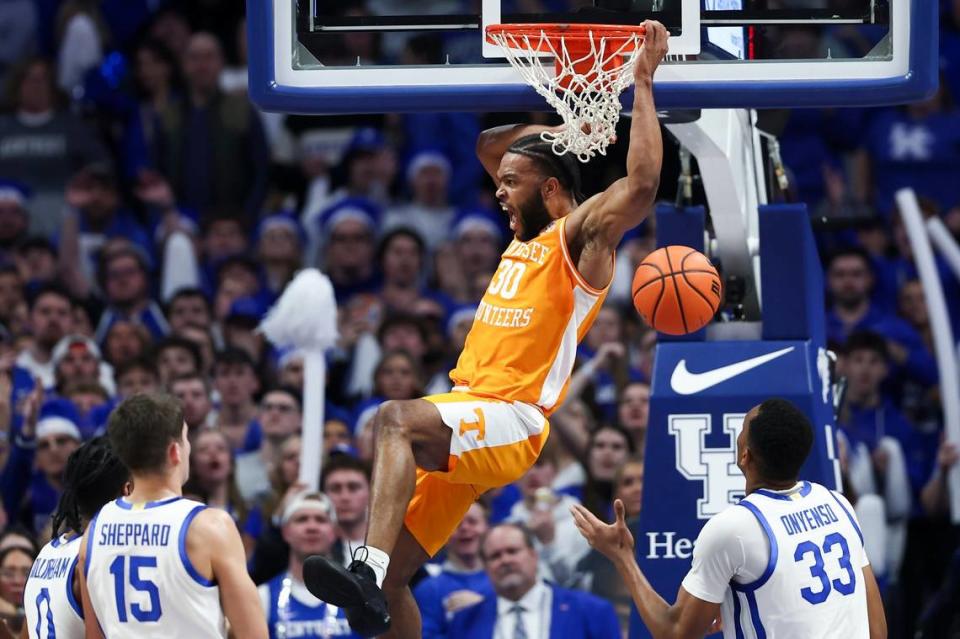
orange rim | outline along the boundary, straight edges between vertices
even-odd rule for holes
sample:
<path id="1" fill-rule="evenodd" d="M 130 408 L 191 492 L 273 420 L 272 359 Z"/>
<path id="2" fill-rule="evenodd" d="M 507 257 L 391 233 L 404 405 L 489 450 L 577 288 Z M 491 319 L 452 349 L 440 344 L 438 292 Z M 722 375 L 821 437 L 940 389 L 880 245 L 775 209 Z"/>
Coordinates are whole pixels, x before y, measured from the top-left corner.
<path id="1" fill-rule="evenodd" d="M 491 36 L 511 36 L 520 40 L 526 36 L 530 40 L 524 43 L 541 52 L 551 52 L 548 42 L 556 43 L 562 40 L 577 44 L 603 39 L 613 46 L 619 46 L 637 36 L 643 38 L 645 31 L 644 26 L 599 24 L 567 23 L 519 23 L 515 24 L 494 24 L 486 27 L 486 40 L 493 44 L 498 44 Z"/>

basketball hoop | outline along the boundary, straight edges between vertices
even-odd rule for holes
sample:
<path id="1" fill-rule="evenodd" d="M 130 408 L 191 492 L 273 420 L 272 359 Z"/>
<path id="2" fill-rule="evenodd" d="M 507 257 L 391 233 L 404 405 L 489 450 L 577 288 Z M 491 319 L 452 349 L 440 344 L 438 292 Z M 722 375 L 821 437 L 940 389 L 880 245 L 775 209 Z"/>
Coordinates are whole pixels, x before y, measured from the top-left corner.
<path id="1" fill-rule="evenodd" d="M 559 133 L 543 132 L 542 139 L 551 143 L 555 154 L 573 153 L 581 162 L 586 162 L 597 153 L 603 154 L 614 136 L 621 109 L 619 95 L 633 83 L 633 70 L 644 33 L 643 26 L 588 24 L 493 24 L 486 28 L 486 40 L 503 48 L 506 58 L 521 75 L 561 116 L 565 126 Z M 554 73 L 542 63 L 540 54 L 548 54 L 554 57 Z"/>

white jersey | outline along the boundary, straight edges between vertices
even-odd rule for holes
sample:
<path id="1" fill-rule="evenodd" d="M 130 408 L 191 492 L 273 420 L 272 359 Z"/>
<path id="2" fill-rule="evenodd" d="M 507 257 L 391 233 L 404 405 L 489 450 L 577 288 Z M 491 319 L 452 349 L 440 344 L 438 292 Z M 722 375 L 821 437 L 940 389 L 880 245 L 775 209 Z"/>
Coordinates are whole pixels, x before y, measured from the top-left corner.
<path id="1" fill-rule="evenodd" d="M 217 585 L 200 574 L 191 563 L 186 550 L 186 538 L 189 525 L 197 514 L 207 507 L 203 504 L 179 497 L 159 501 L 135 504 L 121 498 L 106 504 L 89 525 L 84 569 L 90 599 L 105 636 L 167 639 L 171 637 L 226 637 L 226 630 Z"/>
<path id="2" fill-rule="evenodd" d="M 75 570 L 79 554 L 81 536 L 60 535 L 43 547 L 33 565 L 24 590 L 25 623 L 30 639 L 83 639 L 85 633 L 82 608 L 73 591 Z"/>
<path id="3" fill-rule="evenodd" d="M 682 585 L 691 594 L 702 600 L 721 604 L 724 639 L 802 639 L 811 638 L 869 639 L 869 623 L 863 568 L 869 564 L 863 545 L 863 538 L 849 502 L 829 489 L 811 482 L 801 482 L 788 491 L 758 490 L 714 517 L 706 524 L 696 542 L 692 566 Z"/>

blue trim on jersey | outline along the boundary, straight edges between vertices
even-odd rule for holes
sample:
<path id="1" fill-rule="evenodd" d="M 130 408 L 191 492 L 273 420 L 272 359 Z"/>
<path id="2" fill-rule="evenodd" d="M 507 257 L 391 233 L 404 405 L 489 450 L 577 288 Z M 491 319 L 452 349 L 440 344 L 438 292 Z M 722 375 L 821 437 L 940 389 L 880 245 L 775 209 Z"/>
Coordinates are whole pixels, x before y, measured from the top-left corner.
<path id="1" fill-rule="evenodd" d="M 175 496 L 163 500 L 146 502 L 143 507 L 144 509 L 148 509 L 166 505 L 180 500 L 183 496 Z M 117 506 L 125 510 L 132 510 L 135 504 L 127 501 L 122 497 L 115 500 Z"/>
<path id="2" fill-rule="evenodd" d="M 741 611 L 740 596 L 738 591 L 735 588 L 732 593 L 734 607 L 735 629 L 735 635 L 736 639 L 745 639 L 741 623 Z M 731 586 L 734 584 L 731 581 Z"/>
<path id="3" fill-rule="evenodd" d="M 68 578 L 66 580 L 66 595 L 68 601 L 80 619 L 84 619 L 84 615 L 82 607 L 76 600 L 73 588 L 75 577 L 75 573 L 79 557 L 79 553 L 74 559 L 70 566 Z"/>
<path id="4" fill-rule="evenodd" d="M 751 617 L 757 637 L 757 639 L 766 639 L 766 633 L 760 618 L 757 601 L 753 590 L 745 593 L 750 612 Z"/>
<path id="5" fill-rule="evenodd" d="M 87 546 L 84 567 L 84 576 L 87 576 L 92 555 L 93 549 L 93 543 L 95 535 L 95 529 L 96 523 L 99 513 L 93 517 L 93 518 L 87 528 L 89 535 L 87 539 Z"/>
<path id="6" fill-rule="evenodd" d="M 862 546 L 864 541 L 862 533 L 854 517 L 853 516 L 840 500 L 834 491 L 828 489 L 829 494 L 830 494 L 847 516 L 851 524 L 858 535 Z"/>
<path id="7" fill-rule="evenodd" d="M 762 495 L 766 497 L 786 501 L 791 501 L 793 493 L 780 493 L 764 489 L 756 489 L 755 493 Z M 805 497 L 810 494 L 812 487 L 810 483 L 811 482 L 803 481 L 798 493 L 800 497 Z"/>
<path id="8" fill-rule="evenodd" d="M 195 516 L 207 507 L 201 504 L 192 509 L 185 518 L 180 531 L 178 541 L 178 548 L 180 557 L 183 565 L 186 571 L 191 578 L 202 586 L 209 587 L 215 586 L 216 582 L 203 577 L 192 564 L 186 550 L 186 540 L 188 529 Z"/>
<path id="9" fill-rule="evenodd" d="M 749 584 L 739 584 L 732 581 L 730 583 L 732 589 L 736 591 L 750 592 L 757 589 L 766 583 L 774 571 L 778 557 L 778 545 L 773 532 L 767 521 L 756 505 L 744 499 L 739 502 L 738 505 L 747 508 L 756 518 L 762 527 L 768 539 L 770 546 L 770 554 L 766 568 L 763 574 L 755 581 Z"/>

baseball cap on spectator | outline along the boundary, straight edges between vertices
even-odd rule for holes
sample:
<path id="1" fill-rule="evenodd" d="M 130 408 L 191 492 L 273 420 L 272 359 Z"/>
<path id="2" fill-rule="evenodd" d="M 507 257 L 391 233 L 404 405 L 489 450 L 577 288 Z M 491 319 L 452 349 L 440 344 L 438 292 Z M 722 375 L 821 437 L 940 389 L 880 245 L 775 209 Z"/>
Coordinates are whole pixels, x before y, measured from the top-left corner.
<path id="1" fill-rule="evenodd" d="M 498 242 L 503 240 L 504 232 L 499 219 L 492 213 L 484 209 L 469 209 L 459 213 L 451 222 L 451 235 L 456 239 L 461 239 L 464 234 L 474 231 L 482 231 L 488 234 Z"/>
<path id="2" fill-rule="evenodd" d="M 277 229 L 278 228 L 287 230 L 294 234 L 302 246 L 305 242 L 305 238 L 303 230 L 295 216 L 288 212 L 279 212 L 264 217 L 259 223 L 255 232 L 255 240 L 259 241 L 262 235 L 269 230 Z"/>
<path id="3" fill-rule="evenodd" d="M 285 525 L 292 517 L 301 512 L 321 512 L 327 515 L 331 523 L 336 523 L 337 521 L 335 509 L 331 500 L 323 492 L 305 491 L 294 496 L 284 509 L 281 518 L 281 525 Z"/>
<path id="4" fill-rule="evenodd" d="M 346 220 L 353 220 L 361 222 L 372 231 L 376 228 L 380 215 L 380 209 L 372 202 L 362 198 L 344 198 L 322 212 L 319 217 L 321 232 L 324 237 L 328 237 L 339 223 Z"/>
<path id="5" fill-rule="evenodd" d="M 356 153 L 371 153 L 379 151 L 387 147 L 387 142 L 385 137 L 378 129 L 371 127 L 362 127 L 355 132 L 347 147 L 347 155 L 352 155 Z"/>
<path id="6" fill-rule="evenodd" d="M 420 171 L 425 168 L 432 167 L 441 169 L 448 177 L 452 170 L 449 160 L 441 153 L 437 151 L 421 151 L 412 157 L 408 165 L 406 175 L 408 183 L 412 181 Z"/>
<path id="7" fill-rule="evenodd" d="M 46 401 L 41 407 L 36 429 L 36 437 L 38 441 L 52 436 L 65 435 L 80 441 L 82 439 L 79 426 L 80 422 L 80 416 L 75 406 L 68 400 L 61 398 L 55 398 Z"/>
<path id="8" fill-rule="evenodd" d="M 52 352 L 52 362 L 55 369 L 69 352 L 86 351 L 93 355 L 98 360 L 102 360 L 101 352 L 95 341 L 88 337 L 81 335 L 69 335 L 62 338 L 55 346 Z"/>
<path id="9" fill-rule="evenodd" d="M 25 205 L 32 195 L 32 191 L 24 184 L 14 180 L 0 179 L 0 203 L 8 203 L 13 204 L 25 212 Z"/>
<path id="10" fill-rule="evenodd" d="M 343 455 L 359 459 L 359 452 L 356 447 L 348 444 L 341 443 L 332 447 L 329 451 L 328 455 L 331 457 L 338 455 Z M 344 422 L 348 424 L 350 422 Z"/>
<path id="11" fill-rule="evenodd" d="M 225 323 L 236 326 L 252 328 L 257 326 L 267 310 L 262 302 L 258 299 L 254 297 L 240 297 L 233 301 L 225 319 Z"/>

